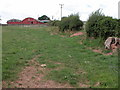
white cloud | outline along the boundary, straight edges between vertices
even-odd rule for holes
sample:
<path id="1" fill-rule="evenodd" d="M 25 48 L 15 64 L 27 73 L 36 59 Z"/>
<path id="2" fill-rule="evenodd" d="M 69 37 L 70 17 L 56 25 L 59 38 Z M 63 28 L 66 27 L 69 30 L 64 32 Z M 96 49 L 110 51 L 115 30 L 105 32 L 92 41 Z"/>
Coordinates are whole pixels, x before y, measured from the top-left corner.
<path id="1" fill-rule="evenodd" d="M 3 0 L 1 1 L 0 10 L 0 15 L 2 19 L 2 23 L 6 23 L 6 21 L 12 18 L 23 19 L 27 17 L 32 17 L 37 19 L 39 14 L 39 16 L 41 16 L 45 14 L 51 18 L 53 15 L 54 19 L 60 19 L 60 7 L 59 3 L 64 4 L 63 9 L 63 16 L 67 16 L 73 13 L 79 13 L 82 20 L 87 20 L 89 16 L 90 13 L 100 8 L 102 8 L 105 15 L 111 16 L 115 18 L 119 17 L 118 16 L 118 4 L 119 0 Z"/>

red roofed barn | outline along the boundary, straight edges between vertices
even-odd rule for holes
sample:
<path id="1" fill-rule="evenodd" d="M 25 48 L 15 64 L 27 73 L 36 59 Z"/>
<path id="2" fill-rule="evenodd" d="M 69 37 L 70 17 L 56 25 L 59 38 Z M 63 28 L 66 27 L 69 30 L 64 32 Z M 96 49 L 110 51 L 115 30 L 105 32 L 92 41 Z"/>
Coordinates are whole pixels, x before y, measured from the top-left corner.
<path id="1" fill-rule="evenodd" d="M 41 22 L 40 21 L 33 18 L 27 17 L 29 18 L 26 18 L 23 20 L 22 21 L 17 19 L 12 19 L 7 21 L 7 24 L 43 24 L 45 23 Z"/>

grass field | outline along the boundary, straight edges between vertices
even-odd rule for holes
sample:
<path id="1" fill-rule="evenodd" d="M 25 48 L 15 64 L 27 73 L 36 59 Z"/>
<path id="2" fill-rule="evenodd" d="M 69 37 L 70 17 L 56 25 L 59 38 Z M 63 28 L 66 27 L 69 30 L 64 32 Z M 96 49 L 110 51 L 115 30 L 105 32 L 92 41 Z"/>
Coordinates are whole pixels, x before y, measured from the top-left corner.
<path id="1" fill-rule="evenodd" d="M 100 49 L 104 50 L 103 45 L 102 43 L 98 43 L 101 41 L 98 39 L 85 39 L 85 35 L 77 36 L 73 37 L 69 37 L 70 33 L 59 33 L 57 28 L 55 27 L 26 27 L 6 26 L 2 28 L 3 32 L 2 47 L 3 54 L 2 55 L 2 72 L 3 70 L 2 77 L 3 81 L 13 81 L 17 79 L 18 78 L 17 74 L 26 66 L 27 66 L 27 62 L 37 55 L 42 55 L 36 60 L 41 64 L 47 64 L 46 68 L 50 69 L 50 70 L 44 77 L 44 79 L 51 80 L 61 83 L 68 83 L 73 86 L 76 87 L 80 87 L 79 85 L 80 83 L 88 85 L 92 88 L 98 87 L 99 88 L 114 88 L 118 87 L 118 60 L 117 55 L 108 55 L 108 56 L 98 53 L 92 51 L 92 49 Z M 109 51 L 104 51 L 105 54 Z M 61 64 L 56 64 L 56 63 L 60 63 Z M 82 42 L 82 44 L 79 43 Z M 81 31 L 84 32 L 86 31 Z"/>

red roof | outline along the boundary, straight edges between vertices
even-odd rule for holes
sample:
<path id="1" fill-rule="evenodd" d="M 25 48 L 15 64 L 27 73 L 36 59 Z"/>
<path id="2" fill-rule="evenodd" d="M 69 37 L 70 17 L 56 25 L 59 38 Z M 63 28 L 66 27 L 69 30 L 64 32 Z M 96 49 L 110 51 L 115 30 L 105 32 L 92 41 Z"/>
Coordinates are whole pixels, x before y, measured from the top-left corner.
<path id="1" fill-rule="evenodd" d="M 7 21 L 7 24 L 45 24 L 33 18 L 29 17 L 22 20 L 23 21 L 16 19 L 12 19 Z"/>

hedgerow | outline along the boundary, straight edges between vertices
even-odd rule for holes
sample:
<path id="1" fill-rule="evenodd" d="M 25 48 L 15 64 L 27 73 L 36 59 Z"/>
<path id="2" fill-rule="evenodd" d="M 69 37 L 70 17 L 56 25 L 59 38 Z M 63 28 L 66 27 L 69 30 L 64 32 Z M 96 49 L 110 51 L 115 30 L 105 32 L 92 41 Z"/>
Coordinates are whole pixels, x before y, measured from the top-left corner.
<path id="1" fill-rule="evenodd" d="M 69 30 L 73 31 L 74 30 L 80 30 L 82 28 L 83 24 L 83 22 L 79 19 L 79 15 L 77 14 L 73 15 L 71 15 L 67 17 L 62 18 L 62 19 L 59 24 L 59 30 L 65 32 L 63 31 Z"/>
<path id="2" fill-rule="evenodd" d="M 59 26 L 59 22 L 61 21 L 57 20 L 53 20 L 55 21 L 51 21 L 49 24 L 49 25 L 54 26 Z"/>
<path id="3" fill-rule="evenodd" d="M 86 33 L 87 33 L 87 37 L 92 37 L 97 38 L 101 37 L 99 38 L 105 39 L 110 36 L 116 36 L 116 29 L 119 22 L 117 22 L 117 19 L 113 19 L 112 17 L 106 16 L 99 10 L 101 9 L 98 9 L 98 10 L 94 12 L 90 15 L 85 27 Z"/>
<path id="4" fill-rule="evenodd" d="M 116 32 L 116 36 L 120 38 L 120 19 L 118 19 L 117 22 Z"/>

